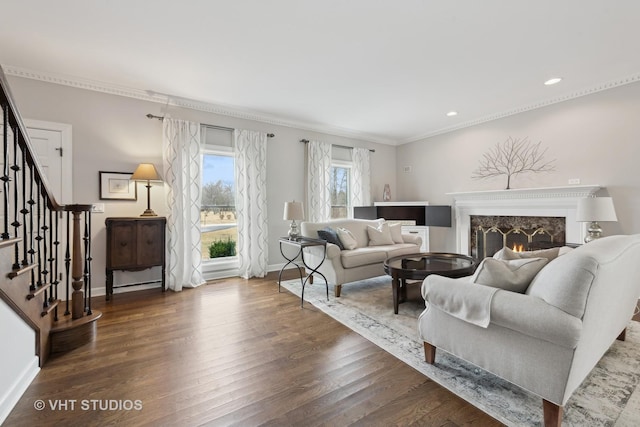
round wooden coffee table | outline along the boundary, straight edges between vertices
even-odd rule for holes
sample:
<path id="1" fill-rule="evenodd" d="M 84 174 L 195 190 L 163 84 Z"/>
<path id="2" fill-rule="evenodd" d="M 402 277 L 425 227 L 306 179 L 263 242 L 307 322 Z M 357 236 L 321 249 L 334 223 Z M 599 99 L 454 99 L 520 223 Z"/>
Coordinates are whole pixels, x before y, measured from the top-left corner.
<path id="1" fill-rule="evenodd" d="M 472 257 L 460 254 L 448 253 L 437 253 L 421 253 L 398 256 L 387 259 L 384 263 L 384 272 L 392 277 L 394 313 L 398 315 L 398 305 L 406 300 L 406 280 L 423 280 L 428 276 L 432 274 L 436 274 L 453 278 L 467 276 L 473 274 L 478 263 Z"/>

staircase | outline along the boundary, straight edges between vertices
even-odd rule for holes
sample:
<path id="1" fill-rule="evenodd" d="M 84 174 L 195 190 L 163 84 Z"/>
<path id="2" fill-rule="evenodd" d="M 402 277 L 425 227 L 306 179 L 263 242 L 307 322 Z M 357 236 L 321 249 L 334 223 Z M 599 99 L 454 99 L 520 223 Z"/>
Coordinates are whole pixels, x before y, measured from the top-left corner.
<path id="1" fill-rule="evenodd" d="M 42 168 L 39 163 L 10 91 L 4 72 L 0 67 L 0 103 L 2 111 L 0 122 L 1 141 L 0 146 L 0 298 L 18 314 L 36 333 L 36 349 L 41 367 L 52 353 L 68 351 L 93 339 L 96 332 L 96 321 L 102 314 L 91 309 L 91 205 L 60 205 L 54 197 Z"/>

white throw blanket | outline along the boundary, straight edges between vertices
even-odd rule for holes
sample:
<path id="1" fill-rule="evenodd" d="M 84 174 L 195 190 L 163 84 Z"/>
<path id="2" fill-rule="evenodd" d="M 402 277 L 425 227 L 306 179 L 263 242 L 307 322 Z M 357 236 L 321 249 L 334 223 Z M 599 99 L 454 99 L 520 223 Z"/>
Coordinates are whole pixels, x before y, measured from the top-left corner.
<path id="1" fill-rule="evenodd" d="M 422 288 L 422 294 L 427 304 L 427 310 L 433 305 L 438 308 L 455 317 L 478 326 L 486 328 L 490 322 L 490 317 L 491 303 L 493 296 L 500 288 L 485 286 L 471 282 L 469 277 L 454 279 L 436 275 L 431 275 L 424 280 Z"/>

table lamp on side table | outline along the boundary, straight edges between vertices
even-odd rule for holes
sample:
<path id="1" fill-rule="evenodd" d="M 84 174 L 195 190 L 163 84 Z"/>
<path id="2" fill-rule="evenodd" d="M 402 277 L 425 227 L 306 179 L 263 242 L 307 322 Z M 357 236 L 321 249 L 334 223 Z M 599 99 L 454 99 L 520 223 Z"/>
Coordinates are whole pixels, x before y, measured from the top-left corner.
<path id="1" fill-rule="evenodd" d="M 298 238 L 299 236 L 298 226 L 296 222 L 297 220 L 300 221 L 304 219 L 304 214 L 302 202 L 291 201 L 293 202 L 285 202 L 284 209 L 283 220 L 292 220 L 288 234 L 289 239 L 294 240 Z"/>
<path id="2" fill-rule="evenodd" d="M 602 233 L 602 229 L 598 223 L 599 221 L 606 222 L 616 222 L 617 218 L 613 202 L 611 197 L 586 197 L 578 200 L 576 217 L 576 221 L 581 222 L 590 222 L 587 230 L 589 233 L 584 240 L 587 243 L 601 237 Z"/>

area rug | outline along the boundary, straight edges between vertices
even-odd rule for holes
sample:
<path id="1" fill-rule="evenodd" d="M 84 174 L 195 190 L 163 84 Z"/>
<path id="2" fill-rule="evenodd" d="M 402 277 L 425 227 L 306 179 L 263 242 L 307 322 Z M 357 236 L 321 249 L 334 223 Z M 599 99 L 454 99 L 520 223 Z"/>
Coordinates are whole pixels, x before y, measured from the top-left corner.
<path id="1" fill-rule="evenodd" d="M 424 361 L 423 344 L 418 335 L 417 319 L 425 305 L 419 294 L 419 283 L 409 287 L 409 301 L 400 305 L 398 316 L 393 314 L 393 309 L 390 277 L 383 277 L 343 285 L 341 298 L 335 298 L 331 290 L 328 302 L 324 282 L 317 280 L 305 287 L 305 307 L 310 310 L 309 303 L 345 325 L 436 382 L 508 426 L 539 426 L 543 424 L 542 402 L 540 398 L 443 351 L 438 352 L 437 363 L 431 366 Z M 613 426 L 617 427 L 640 426 L 640 322 L 630 322 L 625 341 L 616 341 L 568 402 L 564 409 L 563 426 Z M 301 288 L 300 279 L 283 282 L 283 287 L 299 297 Z"/>

